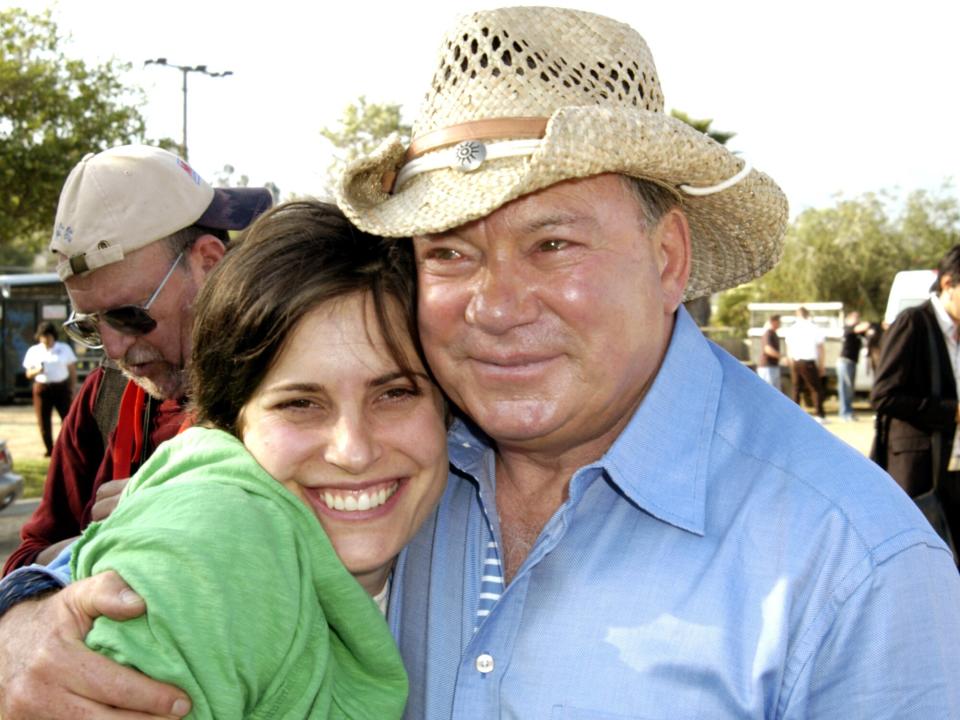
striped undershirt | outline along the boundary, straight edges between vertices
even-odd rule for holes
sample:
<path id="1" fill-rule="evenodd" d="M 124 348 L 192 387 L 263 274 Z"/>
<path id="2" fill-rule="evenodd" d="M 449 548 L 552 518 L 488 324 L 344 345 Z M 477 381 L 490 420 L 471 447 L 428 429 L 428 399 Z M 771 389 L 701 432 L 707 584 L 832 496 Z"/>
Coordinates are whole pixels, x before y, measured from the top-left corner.
<path id="1" fill-rule="evenodd" d="M 475 633 L 483 621 L 489 614 L 493 607 L 500 598 L 503 592 L 503 576 L 497 543 L 491 532 L 487 544 L 481 580 L 477 616 L 474 631 Z"/>

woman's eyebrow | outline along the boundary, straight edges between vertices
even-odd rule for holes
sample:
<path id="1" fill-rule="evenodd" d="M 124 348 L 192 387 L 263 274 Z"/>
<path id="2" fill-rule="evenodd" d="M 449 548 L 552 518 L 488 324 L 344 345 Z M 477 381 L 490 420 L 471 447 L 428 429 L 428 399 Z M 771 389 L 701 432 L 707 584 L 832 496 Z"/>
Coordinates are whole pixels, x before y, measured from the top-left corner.
<path id="1" fill-rule="evenodd" d="M 280 383 L 265 389 L 271 392 L 308 392 L 312 393 L 324 391 L 325 386 L 319 383 L 299 382 Z"/>

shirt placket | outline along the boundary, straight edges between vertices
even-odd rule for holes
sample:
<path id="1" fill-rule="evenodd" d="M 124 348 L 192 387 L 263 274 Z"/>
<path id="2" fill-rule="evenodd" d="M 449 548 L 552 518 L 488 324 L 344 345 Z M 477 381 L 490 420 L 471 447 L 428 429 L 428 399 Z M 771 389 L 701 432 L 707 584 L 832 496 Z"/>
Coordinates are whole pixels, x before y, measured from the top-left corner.
<path id="1" fill-rule="evenodd" d="M 589 480 L 575 476 L 570 486 L 577 489 L 547 523 L 530 553 L 513 579 L 477 626 L 461 657 L 457 680 L 452 717 L 458 720 L 473 720 L 479 717 L 504 717 L 500 699 L 500 686 L 511 665 L 532 578 L 540 561 L 561 542 L 567 531 L 568 519 L 582 494 L 582 485 Z M 490 492 L 478 494 L 478 501 L 492 536 L 495 525 L 495 505 Z M 596 468 L 588 471 L 591 478 L 601 473 Z"/>

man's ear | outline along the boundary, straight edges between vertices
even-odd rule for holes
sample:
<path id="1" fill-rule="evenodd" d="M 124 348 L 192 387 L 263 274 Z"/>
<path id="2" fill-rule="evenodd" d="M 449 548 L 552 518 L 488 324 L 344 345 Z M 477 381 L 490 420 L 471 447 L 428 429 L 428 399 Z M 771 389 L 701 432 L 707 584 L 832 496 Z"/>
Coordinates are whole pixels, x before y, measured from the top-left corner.
<path id="1" fill-rule="evenodd" d="M 662 216 L 653 232 L 652 237 L 658 262 L 658 267 L 665 304 L 664 311 L 672 314 L 679 306 L 689 278 L 691 261 L 691 243 L 689 226 L 686 216 L 680 208 L 674 207 Z"/>
<path id="2" fill-rule="evenodd" d="M 224 243 L 213 235 L 206 234 L 199 237 L 192 245 L 189 250 L 190 264 L 191 268 L 195 268 L 201 272 L 204 279 L 223 257 L 226 251 Z"/>

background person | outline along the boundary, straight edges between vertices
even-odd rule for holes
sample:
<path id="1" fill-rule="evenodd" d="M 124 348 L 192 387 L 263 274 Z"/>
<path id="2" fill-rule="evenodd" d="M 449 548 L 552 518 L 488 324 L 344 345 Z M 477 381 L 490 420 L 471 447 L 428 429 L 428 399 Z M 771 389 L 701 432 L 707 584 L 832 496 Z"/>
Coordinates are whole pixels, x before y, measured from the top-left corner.
<path id="1" fill-rule="evenodd" d="M 960 412 L 957 397 L 958 378 L 960 374 L 960 346 L 957 339 L 960 325 L 960 245 L 955 245 L 940 259 L 929 299 L 921 305 L 903 310 L 884 334 L 879 365 L 870 397 L 878 416 L 875 452 L 879 454 L 878 460 L 909 496 L 917 497 L 931 490 L 937 476 L 937 492 L 947 519 L 954 548 L 960 548 L 960 442 L 957 437 Z"/>
<path id="2" fill-rule="evenodd" d="M 802 395 L 811 394 L 816 419 L 822 423 L 826 420 L 824 408 L 825 392 L 823 381 L 825 366 L 824 332 L 810 319 L 808 308 L 801 306 L 796 311 L 797 319 L 787 332 L 787 351 L 791 368 L 792 396 L 795 403 L 800 404 Z"/>
<path id="3" fill-rule="evenodd" d="M 161 442 L 172 437 L 184 420 L 184 367 L 189 356 L 194 297 L 209 272 L 221 258 L 229 239 L 228 231 L 242 229 L 273 202 L 270 193 L 262 188 L 213 188 L 180 158 L 157 147 L 129 144 L 86 156 L 66 179 L 57 210 L 51 249 L 59 258 L 58 271 L 70 295 L 73 311 L 64 328 L 76 342 L 102 348 L 112 367 L 96 369 L 83 384 L 55 443 L 41 502 L 21 530 L 21 542 L 4 564 L 4 574 L 36 561 L 48 563 L 93 520 L 104 518 L 114 507 L 125 478 L 129 477 Z"/>
<path id="4" fill-rule="evenodd" d="M 761 341 L 761 351 L 758 363 L 758 373 L 761 378 L 777 390 L 781 390 L 780 339 L 778 333 L 781 317 L 778 313 L 770 316 Z"/>
<path id="5" fill-rule="evenodd" d="M 24 356 L 23 365 L 27 379 L 33 380 L 32 396 L 35 413 L 45 448 L 45 457 L 50 457 L 53 448 L 52 415 L 54 407 L 62 420 L 67 417 L 76 383 L 76 357 L 71 346 L 60 341 L 56 327 L 52 322 L 45 321 L 38 326 L 35 336 L 37 343 L 29 348 Z"/>
<path id="6" fill-rule="evenodd" d="M 850 422 L 855 420 L 853 405 L 855 394 L 856 372 L 864 337 L 871 329 L 870 323 L 861 321 L 859 311 L 852 311 L 845 316 L 842 343 L 836 366 L 838 395 L 838 414 L 841 420 Z"/>

